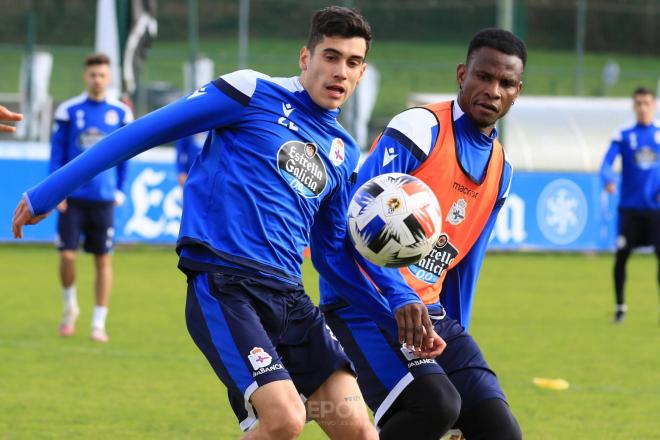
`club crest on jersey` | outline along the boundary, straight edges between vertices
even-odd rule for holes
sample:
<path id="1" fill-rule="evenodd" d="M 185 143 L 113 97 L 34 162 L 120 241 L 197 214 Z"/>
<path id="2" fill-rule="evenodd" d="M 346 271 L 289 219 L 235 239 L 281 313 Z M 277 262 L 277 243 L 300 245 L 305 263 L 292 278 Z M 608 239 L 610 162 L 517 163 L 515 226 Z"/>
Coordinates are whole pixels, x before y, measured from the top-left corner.
<path id="1" fill-rule="evenodd" d="M 104 133 L 100 131 L 94 127 L 90 127 L 90 128 L 81 133 L 78 138 L 78 143 L 81 149 L 87 149 L 91 147 L 104 137 Z"/>
<path id="2" fill-rule="evenodd" d="M 419 280 L 429 284 L 435 284 L 459 253 L 457 249 L 449 240 L 448 235 L 443 233 L 438 239 L 434 247 L 429 254 L 417 263 L 408 267 L 408 270 Z"/>
<path id="3" fill-rule="evenodd" d="M 108 110 L 105 114 L 104 120 L 106 125 L 112 126 L 116 126 L 119 122 L 119 117 L 118 113 L 114 110 Z"/>
<path id="4" fill-rule="evenodd" d="M 466 214 L 467 202 L 463 199 L 459 199 L 452 205 L 449 211 L 445 220 L 451 224 L 455 226 L 461 223 L 465 218 Z"/>
<path id="5" fill-rule="evenodd" d="M 343 140 L 339 138 L 335 138 L 332 142 L 329 154 L 329 157 L 334 166 L 338 166 L 344 162 L 345 156 L 345 148 Z"/>
<path id="6" fill-rule="evenodd" d="M 260 347 L 254 347 L 250 352 L 248 358 L 254 370 L 258 370 L 260 368 L 266 367 L 270 365 L 272 361 L 272 357 Z"/>
<path id="7" fill-rule="evenodd" d="M 281 175 L 289 184 L 289 185 L 301 195 L 307 198 L 317 197 L 322 193 L 326 186 L 327 182 L 327 172 L 322 160 L 318 153 L 318 148 L 314 143 L 297 141 L 288 141 L 280 147 L 278 152 L 277 163 Z"/>
<path id="8" fill-rule="evenodd" d="M 647 146 L 643 146 L 636 151 L 634 155 L 636 164 L 639 168 L 643 170 L 647 170 L 651 168 L 656 164 L 657 160 L 657 154 L 652 149 Z"/>

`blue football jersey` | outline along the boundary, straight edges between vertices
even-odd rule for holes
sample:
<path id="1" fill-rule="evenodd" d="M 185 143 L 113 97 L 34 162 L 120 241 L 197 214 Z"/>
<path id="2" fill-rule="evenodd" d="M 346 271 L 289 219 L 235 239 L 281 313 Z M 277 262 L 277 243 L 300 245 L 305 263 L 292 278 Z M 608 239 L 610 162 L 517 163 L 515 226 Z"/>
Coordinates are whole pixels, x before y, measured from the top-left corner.
<path id="1" fill-rule="evenodd" d="M 621 181 L 619 206 L 623 208 L 641 210 L 660 210 L 660 163 L 659 159 L 660 151 L 660 122 L 656 121 L 648 126 L 637 123 L 622 128 L 616 131 L 602 164 L 600 174 L 605 185 L 614 181 L 613 163 L 617 156 L 621 155 Z"/>
<path id="2" fill-rule="evenodd" d="M 335 234 L 342 233 L 345 220 L 349 178 L 358 161 L 359 150 L 355 142 L 336 120 L 339 111 L 325 110 L 314 103 L 297 78 L 272 78 L 257 72 L 247 70 L 227 74 L 175 102 L 141 118 L 104 138 L 39 184 L 27 191 L 25 195 L 32 214 L 38 215 L 49 211 L 76 188 L 100 172 L 149 148 L 199 132 L 210 131 L 206 146 L 198 157 L 185 185 L 183 213 L 177 248 L 180 255 L 180 266 L 193 270 L 205 270 L 220 266 L 236 267 L 297 283 L 301 282 L 302 253 L 310 240 L 310 229 L 328 246 L 321 253 L 334 252 Z"/>
<path id="3" fill-rule="evenodd" d="M 432 112 L 422 108 L 413 108 L 399 114 L 393 118 L 383 132 L 375 147 L 358 172 L 353 191 L 375 176 L 386 173 L 412 173 L 420 167 L 433 152 L 439 132 L 438 122 Z M 469 324 L 476 285 L 490 236 L 495 224 L 497 216 L 509 192 L 513 171 L 510 163 L 506 158 L 497 203 L 478 239 L 463 260 L 449 272 L 443 284 L 441 303 L 428 305 L 430 313 L 438 313 L 443 305 L 451 317 L 457 320 L 467 329 Z M 357 289 L 363 288 L 358 277 L 349 266 L 355 266 L 353 259 L 366 271 L 376 285 L 369 287 L 376 296 L 376 288 L 382 293 L 392 311 L 412 302 L 421 302 L 418 295 L 406 282 L 398 270 L 380 267 L 371 263 L 352 249 L 352 258 L 346 258 L 340 262 L 345 281 L 321 273 L 320 282 L 321 306 L 328 306 L 342 301 L 344 296 L 358 296 Z M 463 113 L 455 101 L 453 114 L 454 140 L 460 165 L 475 181 L 479 181 L 487 168 L 497 131 L 493 130 L 490 136 L 481 133 L 469 116 Z"/>
<path id="4" fill-rule="evenodd" d="M 106 99 L 99 101 L 91 99 L 86 92 L 66 101 L 59 105 L 55 113 L 55 119 L 51 141 L 51 155 L 49 169 L 51 173 L 58 169 L 88 149 L 92 148 L 99 140 L 116 130 L 133 121 L 133 115 L 130 109 L 120 101 L 112 99 Z M 82 185 L 71 194 L 70 198 L 93 201 L 114 201 L 116 190 L 123 191 L 124 180 L 127 166 L 126 162 L 120 162 L 115 170 L 108 170 L 101 173 Z"/>

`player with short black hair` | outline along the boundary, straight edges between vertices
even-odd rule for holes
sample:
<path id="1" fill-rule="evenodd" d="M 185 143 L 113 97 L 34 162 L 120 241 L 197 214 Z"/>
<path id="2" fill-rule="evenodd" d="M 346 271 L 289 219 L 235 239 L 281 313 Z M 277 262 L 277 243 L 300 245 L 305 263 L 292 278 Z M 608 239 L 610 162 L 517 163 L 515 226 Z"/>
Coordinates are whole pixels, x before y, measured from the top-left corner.
<path id="1" fill-rule="evenodd" d="M 321 273 L 321 307 L 330 326 L 357 367 L 359 384 L 380 428 L 381 439 L 437 439 L 452 427 L 459 428 L 468 440 L 514 440 L 523 437 L 495 374 L 488 365 L 477 343 L 468 332 L 477 280 L 496 218 L 508 195 L 512 176 L 512 168 L 499 141 L 495 123 L 507 113 L 521 92 L 526 52 L 524 43 L 510 32 L 497 29 L 487 29 L 477 33 L 471 41 L 465 63 L 458 65 L 456 74 L 459 90 L 457 99 L 407 110 L 395 116 L 375 142 L 371 152 L 357 174 L 355 190 L 373 177 L 386 173 L 408 173 L 423 180 L 436 195 L 444 217 L 441 235 L 432 253 L 417 263 L 401 269 L 376 268 L 354 250 L 352 256 L 378 286 L 395 316 L 407 303 L 426 304 L 436 333 L 446 341 L 448 347 L 433 361 L 419 358 L 391 331 L 372 321 L 363 309 L 346 302 L 343 298 L 360 294 L 352 277 L 343 281 Z M 390 289 L 382 289 L 383 279 L 387 279 Z M 342 273 L 350 274 L 350 268 L 342 267 Z M 350 265 L 351 259 L 345 258 L 344 266 Z M 392 281 L 392 271 L 398 278 Z"/>
<path id="2" fill-rule="evenodd" d="M 122 204 L 125 198 L 123 189 L 128 164 L 123 161 L 118 163 L 115 169 L 105 171 L 77 189 L 57 205 L 58 215 L 56 244 L 60 255 L 59 272 L 64 306 L 58 332 L 62 337 L 72 336 L 79 311 L 75 281 L 76 275 L 76 256 L 81 237 L 84 236 L 84 250 L 94 255 L 95 267 L 95 303 L 92 319 L 91 340 L 101 342 L 107 342 L 106 322 L 112 281 L 111 255 L 114 232 L 114 206 Z M 92 147 L 107 135 L 131 122 L 134 118 L 130 108 L 120 101 L 107 96 L 107 88 L 111 81 L 109 57 L 98 52 L 85 58 L 83 76 L 86 86 L 85 92 L 64 102 L 57 108 L 51 142 L 50 172 L 53 173 Z"/>
<path id="3" fill-rule="evenodd" d="M 466 59 L 466 64 L 468 64 L 472 55 L 480 48 L 485 47 L 495 49 L 500 52 L 509 55 L 513 55 L 519 58 L 525 68 L 527 59 L 527 51 L 526 46 L 523 41 L 510 32 L 505 32 L 501 29 L 495 28 L 487 28 L 478 32 L 472 39 L 469 44 Z"/>
<path id="4" fill-rule="evenodd" d="M 330 438 L 377 438 L 353 373 L 352 364 L 303 289 L 301 274 L 302 253 L 312 238 L 321 254 L 332 260 L 343 250 L 342 241 L 348 201 L 349 179 L 359 160 L 359 147 L 336 120 L 339 106 L 351 95 L 364 73 L 371 32 L 365 18 L 349 8 L 331 7 L 317 12 L 311 20 L 309 45 L 301 49 L 299 59 L 300 77 L 274 78 L 248 69 L 223 75 L 180 100 L 154 112 L 100 141 L 97 146 L 26 192 L 15 213 L 13 223 L 14 237 L 21 238 L 23 225 L 35 223 L 73 189 L 102 170 L 154 146 L 198 132 L 211 132 L 184 185 L 183 213 L 177 247 L 179 267 L 188 277 L 186 316 L 189 333 L 229 391 L 230 401 L 247 438 L 295 438 L 302 430 L 306 417 L 317 421 Z M 346 298 L 385 326 L 396 328 L 389 309 L 378 296 L 357 295 Z M 435 342 L 425 354 L 432 355 L 441 345 L 438 335 L 426 335 Z M 370 288 L 365 278 L 355 281 L 360 291 Z M 338 271 L 328 265 L 323 270 Z"/>
<path id="5" fill-rule="evenodd" d="M 612 195 L 616 192 L 615 177 L 612 166 L 617 156 L 621 155 L 621 175 L 618 228 L 614 269 L 614 282 L 616 307 L 613 320 L 616 324 L 623 322 L 627 309 L 624 294 L 624 286 L 626 279 L 626 265 L 633 248 L 650 245 L 654 247 L 659 266 L 657 276 L 658 283 L 660 283 L 660 162 L 658 158 L 660 154 L 660 121 L 654 120 L 656 101 L 654 91 L 645 87 L 639 87 L 633 91 L 633 109 L 636 116 L 636 121 L 619 129 L 615 133 L 602 163 L 600 173 L 605 190 Z"/>

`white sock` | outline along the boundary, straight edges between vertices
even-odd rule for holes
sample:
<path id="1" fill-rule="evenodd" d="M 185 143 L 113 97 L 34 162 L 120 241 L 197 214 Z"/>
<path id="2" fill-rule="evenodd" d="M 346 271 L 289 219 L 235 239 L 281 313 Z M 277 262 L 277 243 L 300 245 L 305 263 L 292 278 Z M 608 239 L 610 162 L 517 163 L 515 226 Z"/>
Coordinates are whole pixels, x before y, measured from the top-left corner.
<path id="1" fill-rule="evenodd" d="M 105 329 L 105 324 L 106 318 L 108 311 L 107 307 L 98 306 L 94 306 L 92 322 L 92 327 L 94 328 Z"/>
<path id="2" fill-rule="evenodd" d="M 78 304 L 77 299 L 76 288 L 74 284 L 66 288 L 62 287 L 62 293 L 64 305 L 64 309 L 68 310 L 73 309 L 78 309 Z"/>
<path id="3" fill-rule="evenodd" d="M 627 312 L 628 309 L 626 304 L 620 304 L 622 305 L 617 305 L 617 311 L 620 312 Z"/>

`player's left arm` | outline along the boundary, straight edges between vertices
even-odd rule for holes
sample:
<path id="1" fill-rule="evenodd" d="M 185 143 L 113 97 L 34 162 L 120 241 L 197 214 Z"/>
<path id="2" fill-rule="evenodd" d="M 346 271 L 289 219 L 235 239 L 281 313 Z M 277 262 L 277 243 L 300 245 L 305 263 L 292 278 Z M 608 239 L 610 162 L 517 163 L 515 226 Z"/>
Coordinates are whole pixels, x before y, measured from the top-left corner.
<path id="1" fill-rule="evenodd" d="M 116 167 L 117 179 L 116 181 L 115 204 L 120 207 L 125 201 L 125 188 L 126 178 L 128 171 L 128 160 L 119 163 Z M 126 104 L 122 109 L 124 112 L 121 125 L 122 127 L 134 121 L 134 116 L 131 109 Z"/>
<path id="2" fill-rule="evenodd" d="M 494 208 L 487 222 L 478 239 L 463 260 L 448 272 L 443 283 L 442 294 L 440 298 L 442 303 L 450 317 L 457 320 L 466 330 L 469 328 L 476 287 L 481 268 L 492 232 L 496 223 L 497 217 L 508 196 L 512 175 L 512 169 L 510 163 L 506 162 L 502 182 L 502 187 Z"/>
<path id="3" fill-rule="evenodd" d="M 396 325 L 387 303 L 382 296 L 370 282 L 362 275 L 351 254 L 349 245 L 345 244 L 347 228 L 348 182 L 343 182 L 320 206 L 310 233 L 310 246 L 313 265 L 321 276 L 332 285 L 334 291 L 348 303 L 353 304 L 370 315 L 375 322 L 396 335 Z"/>

